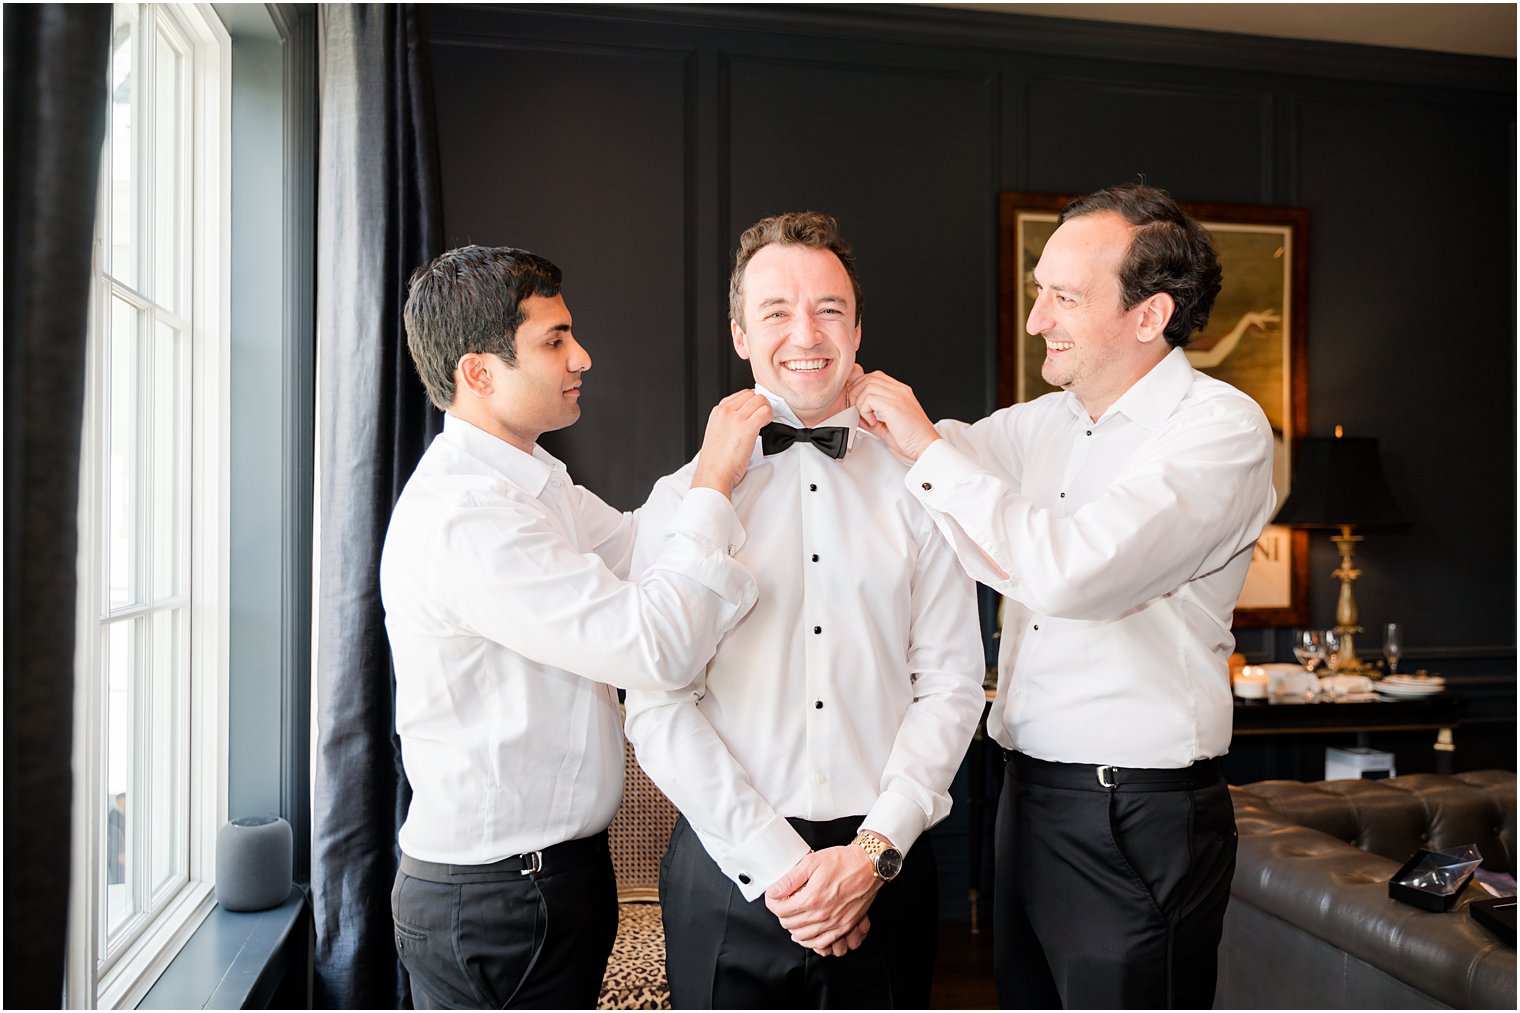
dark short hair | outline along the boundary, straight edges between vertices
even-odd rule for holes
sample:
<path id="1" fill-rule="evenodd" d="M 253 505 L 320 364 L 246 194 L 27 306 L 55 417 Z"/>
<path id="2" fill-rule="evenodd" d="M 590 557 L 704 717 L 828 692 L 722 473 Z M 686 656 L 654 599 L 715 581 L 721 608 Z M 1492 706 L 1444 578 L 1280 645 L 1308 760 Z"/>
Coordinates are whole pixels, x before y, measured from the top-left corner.
<path id="1" fill-rule="evenodd" d="M 562 277 L 560 269 L 545 258 L 518 248 L 470 245 L 446 252 L 412 273 L 403 315 L 409 348 L 418 373 L 434 406 L 447 411 L 456 399 L 454 373 L 461 356 L 472 353 L 496 354 L 512 367 L 516 361 L 515 333 L 525 318 L 521 303 L 532 296 L 552 297 L 560 292 Z"/>
<path id="2" fill-rule="evenodd" d="M 749 262 L 759 250 L 769 245 L 798 245 L 832 252 L 840 261 L 851 283 L 856 307 L 856 324 L 860 322 L 863 305 L 863 294 L 856 271 L 851 247 L 839 235 L 837 222 L 833 217 L 812 211 L 786 213 L 761 219 L 741 235 L 730 282 L 729 298 L 731 319 L 742 324 L 743 304 L 743 276 Z"/>
<path id="3" fill-rule="evenodd" d="M 1119 270 L 1122 300 L 1126 311 L 1156 293 L 1170 294 L 1176 308 L 1164 332 L 1171 347 L 1184 347 L 1206 323 L 1221 285 L 1222 273 L 1212 239 L 1205 228 L 1185 213 L 1166 191 L 1143 183 L 1127 183 L 1108 187 L 1071 200 L 1061 212 L 1059 223 L 1084 215 L 1105 211 L 1118 212 L 1133 228 L 1130 246 Z"/>

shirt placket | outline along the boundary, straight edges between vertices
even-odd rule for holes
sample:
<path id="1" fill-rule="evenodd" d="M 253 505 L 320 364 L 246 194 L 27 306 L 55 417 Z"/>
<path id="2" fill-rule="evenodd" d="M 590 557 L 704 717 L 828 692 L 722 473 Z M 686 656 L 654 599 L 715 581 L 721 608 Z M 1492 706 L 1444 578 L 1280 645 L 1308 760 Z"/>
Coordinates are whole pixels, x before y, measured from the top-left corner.
<path id="1" fill-rule="evenodd" d="M 590 552 L 590 539 L 586 533 L 582 517 L 571 505 L 571 482 L 566 469 L 555 467 L 549 471 L 541 497 L 551 515 L 559 524 L 566 539 L 577 551 Z M 574 822 L 576 791 L 556 789 L 552 792 L 548 825 L 562 827 Z M 609 684 L 577 679 L 575 692 L 601 698 L 614 709 L 618 706 L 616 689 Z M 586 767 L 588 746 L 572 737 L 566 749 L 573 760 L 560 767 L 573 780 L 576 773 Z"/>
<path id="2" fill-rule="evenodd" d="M 1083 418 L 1074 420 L 1072 443 L 1050 505 L 1060 516 L 1070 516 L 1080 505 L 1075 494 L 1079 479 L 1088 464 L 1095 441 L 1099 438 L 1098 424 Z"/>
<path id="3" fill-rule="evenodd" d="M 822 533 L 828 530 L 829 504 L 834 501 L 833 480 L 837 465 L 810 447 L 798 446 L 789 451 L 799 459 L 798 475 L 800 484 L 803 564 L 802 635 L 804 639 L 805 697 L 793 704 L 804 708 L 808 819 L 833 808 L 833 772 L 830 765 L 831 719 L 835 700 L 828 676 L 829 660 L 828 638 L 836 634 L 826 608 L 825 584 L 822 567 L 832 564 L 829 545 L 823 543 Z"/>

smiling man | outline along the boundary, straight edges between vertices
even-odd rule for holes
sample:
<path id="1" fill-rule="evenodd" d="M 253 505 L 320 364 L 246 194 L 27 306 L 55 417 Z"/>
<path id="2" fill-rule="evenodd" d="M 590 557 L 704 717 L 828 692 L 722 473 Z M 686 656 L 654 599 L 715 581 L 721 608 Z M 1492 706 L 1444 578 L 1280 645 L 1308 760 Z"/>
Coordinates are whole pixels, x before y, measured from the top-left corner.
<path id="1" fill-rule="evenodd" d="M 1002 410 L 971 426 L 953 421 L 932 425 L 907 387 L 879 372 L 852 381 L 849 394 L 868 424 L 914 464 L 905 483 L 930 511 L 969 573 L 1005 595 L 998 695 L 987 728 L 1008 752 L 996 834 L 995 948 L 1000 1002 L 1006 1008 L 1208 1008 L 1213 1001 L 1218 943 L 1235 859 L 1234 811 L 1217 762 L 1231 741 L 1232 709 L 1227 662 L 1234 645 L 1229 626 L 1256 540 L 1272 509 L 1272 435 L 1263 412 L 1247 395 L 1191 369 L 1182 348 L 1207 320 L 1222 277 L 1210 237 L 1164 191 L 1122 184 L 1068 203 L 1033 273 L 1037 296 L 1025 326 L 1047 343 L 1043 377 L 1065 391 Z"/>
<path id="2" fill-rule="evenodd" d="M 745 472 L 756 433 L 772 416 L 766 399 L 746 390 L 713 410 L 689 495 L 676 517 L 661 521 L 670 534 L 638 583 L 626 582 L 634 539 L 634 521 L 571 482 L 563 465 L 536 444 L 541 434 L 575 423 L 590 356 L 575 338 L 557 266 L 525 250 L 471 246 L 448 252 L 414 273 L 404 313 L 410 351 L 432 402 L 446 413 L 443 431 L 425 451 L 394 508 L 382 555 L 380 583 L 395 671 L 395 721 L 413 799 L 399 835 L 401 861 L 392 896 L 395 938 L 416 1008 L 593 1008 L 617 927 L 616 895 L 606 831 L 622 797 L 624 752 L 615 687 L 676 688 L 689 681 L 755 600 L 755 582 L 734 555 L 745 536 L 727 496 Z"/>
<path id="3" fill-rule="evenodd" d="M 881 440 L 859 431 L 844 393 L 861 339 L 861 293 L 851 254 L 829 216 L 798 212 L 765 219 L 743 233 L 730 283 L 731 335 L 778 420 L 762 430 L 734 504 L 749 536 L 737 558 L 756 576 L 760 602 L 719 644 L 716 655 L 691 685 L 678 691 L 629 691 L 627 731 L 645 771 L 682 812 L 662 867 L 661 894 L 672 1002 L 680 1008 L 927 1008 L 938 924 L 936 867 L 926 831 L 949 811 L 948 789 L 983 707 L 981 649 L 972 584 L 903 485 L 904 467 Z M 659 483 L 643 513 L 633 568 L 636 574 L 663 550 L 662 521 L 679 513 L 691 495 L 695 462 Z"/>

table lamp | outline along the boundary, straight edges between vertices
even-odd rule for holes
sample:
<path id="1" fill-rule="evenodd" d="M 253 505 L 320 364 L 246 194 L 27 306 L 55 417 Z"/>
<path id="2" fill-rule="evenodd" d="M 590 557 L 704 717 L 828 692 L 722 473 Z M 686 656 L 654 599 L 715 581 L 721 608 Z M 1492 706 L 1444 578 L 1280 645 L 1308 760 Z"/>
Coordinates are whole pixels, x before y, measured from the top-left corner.
<path id="1" fill-rule="evenodd" d="M 1333 574 L 1341 583 L 1336 610 L 1336 631 L 1341 637 L 1335 667 L 1338 672 L 1353 672 L 1368 668 L 1356 656 L 1354 636 L 1361 631 L 1353 585 L 1361 573 L 1353 565 L 1354 549 L 1364 538 L 1353 533 L 1353 528 L 1391 528 L 1408 524 L 1392 496 L 1383 477 L 1376 438 L 1344 438 L 1342 427 L 1335 427 L 1335 437 L 1306 437 L 1297 441 L 1291 491 L 1272 523 L 1302 528 L 1340 529 L 1331 539 L 1340 550 L 1341 562 Z"/>

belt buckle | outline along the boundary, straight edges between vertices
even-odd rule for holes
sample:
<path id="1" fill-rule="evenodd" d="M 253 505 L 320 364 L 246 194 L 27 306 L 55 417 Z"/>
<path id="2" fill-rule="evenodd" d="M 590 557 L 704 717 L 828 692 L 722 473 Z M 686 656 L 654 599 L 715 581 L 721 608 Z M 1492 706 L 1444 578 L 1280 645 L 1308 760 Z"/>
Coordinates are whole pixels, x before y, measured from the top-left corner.
<path id="1" fill-rule="evenodd" d="M 1096 769 L 1097 782 L 1104 788 L 1112 790 L 1118 787 L 1117 783 L 1110 783 L 1107 779 L 1111 772 L 1117 772 L 1120 768 L 1110 765 L 1099 765 Z"/>
<path id="2" fill-rule="evenodd" d="M 542 851 L 535 851 L 523 855 L 527 860 L 527 867 L 519 871 L 521 875 L 528 875 L 542 871 Z"/>

